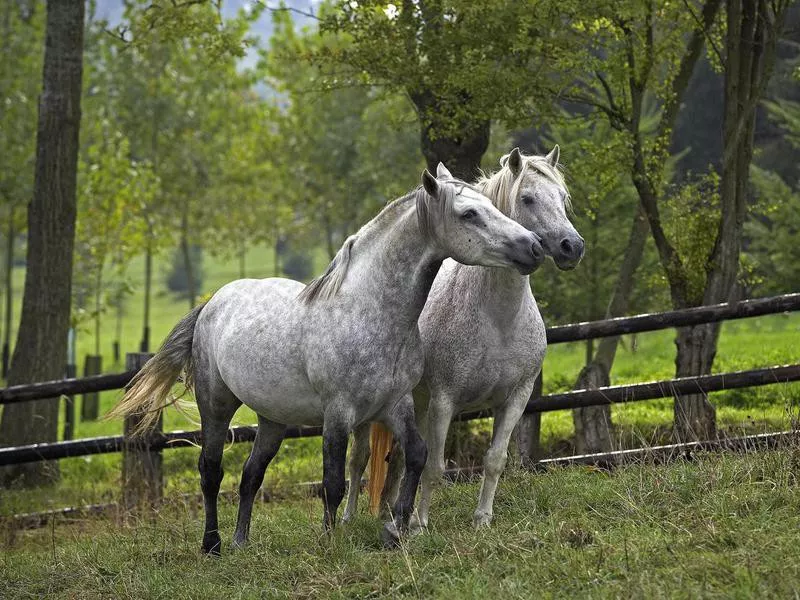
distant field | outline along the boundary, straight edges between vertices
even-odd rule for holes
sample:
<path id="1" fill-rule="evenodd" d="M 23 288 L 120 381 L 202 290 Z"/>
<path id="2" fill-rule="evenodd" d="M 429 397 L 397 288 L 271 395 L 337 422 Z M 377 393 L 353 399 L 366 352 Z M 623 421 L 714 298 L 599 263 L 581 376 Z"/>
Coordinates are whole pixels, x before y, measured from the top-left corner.
<path id="1" fill-rule="evenodd" d="M 0 597 L 7 598 L 435 598 L 791 598 L 800 595 L 800 496 L 797 477 L 800 454 L 797 447 L 740 456 L 707 456 L 666 466 L 630 465 L 609 473 L 581 467 L 559 468 L 535 475 L 510 468 L 499 485 L 492 528 L 476 531 L 470 526 L 479 483 L 447 485 L 434 497 L 430 533 L 411 539 L 395 552 L 381 549 L 379 541 L 380 522 L 363 512 L 351 524 L 340 526 L 330 540 L 322 535 L 320 500 L 291 500 L 255 505 L 250 547 L 235 553 L 228 550 L 235 519 L 235 506 L 223 501 L 221 508 L 222 559 L 207 559 L 198 552 L 202 526 L 197 506 L 170 501 L 152 521 L 135 521 L 126 527 L 107 519 L 88 519 L 71 525 L 6 535 L 0 542 Z"/>
<path id="2" fill-rule="evenodd" d="M 723 327 L 715 368 L 717 373 L 800 361 L 800 314 L 763 317 L 726 323 Z M 47 493 L 16 490 L 4 494 L 0 515 L 72 505 L 116 500 L 119 493 L 120 457 L 116 454 L 61 460 L 62 481 Z M 763 432 L 789 427 L 800 402 L 800 384 L 789 384 L 712 394 L 721 428 L 733 432 Z M 674 337 L 672 330 L 638 335 L 636 352 L 632 351 L 631 336 L 626 336 L 615 361 L 612 383 L 640 382 L 673 377 Z M 622 445 L 656 444 L 668 440 L 672 413 L 671 400 L 657 400 L 613 407 L 613 416 Z M 321 477 L 320 441 L 316 439 L 286 441 L 267 475 L 267 485 L 273 487 Z M 544 368 L 545 393 L 568 389 L 574 382 L 584 361 L 584 344 L 575 343 L 550 346 Z M 165 260 L 156 263 L 156 288 L 153 299 L 152 342 L 155 347 L 188 310 L 188 304 L 166 292 L 164 282 Z M 165 451 L 166 492 L 199 491 L 196 468 L 197 450 L 193 448 Z M 127 303 L 122 336 L 123 351 L 136 351 L 141 334 L 142 304 L 140 284 L 143 274 L 143 260 L 134 260 L 128 270 L 132 282 L 139 287 Z M 543 418 L 543 442 L 548 452 L 564 455 L 572 451 L 572 422 L 570 412 L 547 413 Z M 238 276 L 238 263 L 204 256 L 205 291 L 212 292 Z M 249 444 L 238 444 L 226 450 L 223 489 L 236 489 L 241 468 L 249 450 Z M 247 275 L 253 277 L 271 276 L 272 249 L 254 247 L 247 255 Z M 470 427 L 475 434 L 465 449 L 466 461 L 478 461 L 488 440 L 488 422 L 474 422 Z M 120 423 L 102 421 L 77 424 L 76 438 L 120 434 Z M 109 315 L 102 343 L 105 371 L 122 369 L 111 362 L 113 320 Z M 196 425 L 171 408 L 165 414 L 165 430 L 194 429 Z M 93 349 L 94 341 L 88 332 L 78 336 L 79 366 L 83 364 L 82 357 Z M 119 399 L 118 391 L 101 394 L 103 414 Z M 255 423 L 255 416 L 243 407 L 234 420 L 241 424 Z M 21 297 L 23 270 L 15 270 L 18 304 Z M 323 270 L 327 259 L 319 253 L 314 259 L 317 272 Z"/>

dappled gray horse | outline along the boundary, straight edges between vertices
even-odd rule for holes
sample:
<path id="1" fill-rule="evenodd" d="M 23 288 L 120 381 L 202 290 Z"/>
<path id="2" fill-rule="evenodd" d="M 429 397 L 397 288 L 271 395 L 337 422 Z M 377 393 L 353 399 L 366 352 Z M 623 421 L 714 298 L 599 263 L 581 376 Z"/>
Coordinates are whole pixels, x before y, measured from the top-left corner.
<path id="1" fill-rule="evenodd" d="M 493 501 L 499 477 L 505 467 L 510 437 L 525 408 L 542 365 L 546 347 L 545 328 L 531 289 L 528 275 L 505 269 L 464 266 L 448 260 L 444 262 L 435 280 L 419 322 L 425 360 L 423 382 L 414 393 L 420 429 L 428 444 L 429 457 L 423 474 L 418 511 L 412 518 L 412 528 L 427 527 L 432 493 L 443 474 L 445 441 L 453 416 L 466 410 L 492 408 L 495 413 L 492 440 L 484 458 L 484 472 L 478 507 L 474 514 L 475 526 L 491 523 Z M 501 169 L 492 176 L 482 178 L 474 185 L 504 213 L 538 235 L 545 250 L 562 270 L 573 269 L 583 256 L 584 242 L 566 216 L 570 196 L 558 166 L 559 150 L 557 145 L 547 156 L 523 156 L 517 148 L 501 159 Z M 359 481 L 369 457 L 369 433 L 366 427 L 357 428 L 350 458 L 350 481 Z M 381 502 L 382 506 L 396 494 L 401 453 L 392 451 L 392 462 Z M 352 486 L 343 518 L 347 521 L 355 514 L 358 496 L 358 486 Z M 443 179 L 451 179 L 449 172 L 441 164 L 436 175 Z"/>
<path id="2" fill-rule="evenodd" d="M 135 378 L 115 414 L 145 413 L 147 422 L 153 423 L 167 402 L 168 392 L 183 368 L 194 387 L 203 433 L 199 466 L 206 518 L 202 547 L 208 553 L 220 553 L 216 502 L 222 477 L 222 451 L 230 421 L 242 402 L 258 413 L 259 425 L 253 448 L 242 473 L 238 519 L 233 544 L 240 547 L 247 541 L 254 497 L 263 480 L 265 471 L 281 444 L 287 425 L 323 425 L 323 493 L 325 529 L 332 529 L 345 489 L 345 462 L 348 436 L 353 429 L 375 420 L 386 424 L 404 449 L 406 474 L 393 513 L 395 518 L 384 526 L 384 540 L 391 545 L 406 527 L 427 453 L 415 424 L 411 392 L 423 373 L 423 357 L 417 322 L 436 274 L 447 256 L 468 264 L 515 268 L 523 273 L 531 273 L 545 257 L 537 236 L 504 215 L 473 188 L 451 177 L 438 179 L 424 171 L 421 188 L 393 202 L 345 243 L 324 274 L 307 286 L 289 279 L 237 280 L 223 287 L 203 306 L 197 307 L 174 328 L 157 354 Z"/>

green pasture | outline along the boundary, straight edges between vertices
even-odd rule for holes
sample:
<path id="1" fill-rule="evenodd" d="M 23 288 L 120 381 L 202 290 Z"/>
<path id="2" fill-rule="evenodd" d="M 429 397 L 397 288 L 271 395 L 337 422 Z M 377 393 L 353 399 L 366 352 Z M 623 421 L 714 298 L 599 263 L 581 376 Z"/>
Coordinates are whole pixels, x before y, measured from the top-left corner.
<path id="1" fill-rule="evenodd" d="M 478 483 L 444 485 L 435 499 L 429 533 L 409 540 L 397 551 L 382 550 L 379 540 L 380 522 L 363 512 L 328 538 L 322 535 L 320 502 L 313 498 L 256 505 L 250 547 L 232 554 L 228 549 L 235 518 L 235 506 L 223 500 L 220 515 L 224 549 L 221 559 L 205 558 L 199 551 L 202 523 L 197 505 L 173 500 L 152 519 L 127 522 L 95 518 L 43 530 L 7 532 L 0 553 L 0 598 L 390 598 L 401 597 L 436 598 L 788 598 L 800 594 L 800 496 L 797 477 L 800 460 L 798 447 L 743 455 L 707 455 L 694 462 L 663 466 L 632 464 L 609 473 L 581 467 L 557 468 L 537 475 L 511 468 L 502 478 L 495 505 L 495 521 L 491 528 L 476 531 L 469 525 L 478 490 Z"/>
<path id="2" fill-rule="evenodd" d="M 0 498 L 0 515 L 118 500 L 120 492 L 120 455 L 112 454 L 62 460 L 60 482 L 47 490 L 6 490 Z M 727 323 L 723 327 L 715 370 L 721 372 L 796 362 L 800 357 L 800 315 L 776 315 Z M 800 398 L 800 385 L 779 385 L 714 393 L 720 428 L 731 433 L 755 433 L 791 427 L 795 406 Z M 673 373 L 674 347 L 672 330 L 638 335 L 634 351 L 631 336 L 626 336 L 618 353 L 612 377 L 612 384 L 671 378 Z M 670 399 L 614 406 L 613 415 L 622 447 L 668 442 L 672 412 Z M 314 439 L 286 441 L 267 474 L 267 488 L 288 487 L 293 483 L 321 478 L 320 440 Z M 544 393 L 570 389 L 583 363 L 585 344 L 551 345 L 544 366 Z M 188 303 L 167 292 L 164 283 L 167 260 L 156 262 L 152 314 L 152 342 L 155 347 L 188 309 Z M 196 448 L 168 450 L 164 454 L 167 494 L 199 491 Z M 143 260 L 135 260 L 128 266 L 128 274 L 137 291 L 128 299 L 122 330 L 122 351 L 136 351 L 141 333 Z M 543 415 L 543 443 L 548 453 L 565 455 L 573 452 L 571 413 L 563 411 Z M 239 276 L 238 262 L 204 257 L 204 290 L 211 292 Z M 226 450 L 223 490 L 235 490 L 250 444 L 236 444 Z M 488 441 L 489 423 L 476 421 L 468 426 L 474 434 L 462 446 L 461 463 L 478 462 Z M 247 257 L 247 276 L 260 277 L 271 275 L 273 257 L 271 249 L 252 248 Z M 78 422 L 75 438 L 120 434 L 121 428 L 119 421 Z M 102 344 L 105 371 L 122 370 L 122 365 L 112 365 L 113 316 L 105 315 Z M 165 414 L 165 430 L 197 428 L 190 410 L 184 415 L 171 408 Z M 89 330 L 79 333 L 77 343 L 79 365 L 95 345 Z M 101 413 L 105 413 L 119 397 L 119 391 L 101 394 Z M 255 416 L 243 407 L 234 420 L 241 425 L 255 423 Z M 17 304 L 21 298 L 23 269 L 15 269 Z M 314 258 L 317 271 L 325 267 L 326 258 L 320 254 Z"/>

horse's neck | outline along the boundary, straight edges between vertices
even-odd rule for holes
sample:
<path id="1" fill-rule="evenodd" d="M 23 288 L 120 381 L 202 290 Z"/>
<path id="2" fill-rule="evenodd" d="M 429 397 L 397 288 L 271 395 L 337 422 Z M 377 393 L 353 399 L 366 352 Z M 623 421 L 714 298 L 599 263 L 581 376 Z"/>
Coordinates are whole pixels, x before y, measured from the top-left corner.
<path id="1" fill-rule="evenodd" d="M 394 222 L 382 229 L 370 231 L 359 243 L 353 258 L 352 277 L 348 277 L 346 285 L 357 291 L 353 301 L 379 310 L 381 321 L 390 320 L 399 327 L 410 327 L 416 324 L 434 280 L 445 257 L 420 232 L 415 209 L 409 208 Z"/>
<path id="2" fill-rule="evenodd" d="M 476 296 L 475 301 L 483 306 L 485 312 L 492 315 L 495 320 L 500 322 L 505 321 L 513 322 L 525 296 L 531 293 L 529 276 L 520 274 L 509 268 L 483 267 L 477 267 L 465 271 L 466 285 L 475 290 Z"/>

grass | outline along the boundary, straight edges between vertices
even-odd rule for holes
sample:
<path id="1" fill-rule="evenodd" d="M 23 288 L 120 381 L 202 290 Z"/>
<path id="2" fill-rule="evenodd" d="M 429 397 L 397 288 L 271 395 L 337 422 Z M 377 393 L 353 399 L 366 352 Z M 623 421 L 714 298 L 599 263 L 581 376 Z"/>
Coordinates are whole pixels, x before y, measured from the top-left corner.
<path id="1" fill-rule="evenodd" d="M 118 500 L 120 492 L 121 456 L 112 454 L 61 460 L 61 481 L 47 490 L 6 490 L 0 503 L 0 515 Z M 796 341 L 800 332 L 800 315 L 794 314 L 727 322 L 723 326 L 715 368 L 719 372 L 795 362 L 799 359 Z M 712 394 L 721 428 L 734 434 L 778 430 L 791 426 L 790 409 L 800 401 L 800 384 L 783 385 L 731 391 Z M 617 356 L 611 381 L 615 384 L 671 378 L 674 372 L 674 332 L 664 331 L 637 335 L 635 349 L 630 336 L 626 336 Z M 672 409 L 670 399 L 613 406 L 613 416 L 622 446 L 663 443 L 669 438 Z M 320 440 L 286 440 L 267 474 L 267 485 L 274 488 L 300 481 L 321 479 Z M 585 345 L 580 343 L 554 345 L 549 348 L 544 367 L 545 394 L 571 388 L 583 363 Z M 156 346 L 188 309 L 188 303 L 168 293 L 163 284 L 166 265 L 156 261 L 156 290 L 153 297 L 152 342 Z M 199 490 L 196 466 L 197 450 L 190 448 L 164 452 L 167 495 Z M 571 413 L 563 411 L 543 415 L 542 442 L 548 454 L 570 454 L 573 449 Z M 136 350 L 141 333 L 142 305 L 141 289 L 128 299 L 122 332 L 123 352 Z M 211 292 L 239 276 L 237 262 L 204 257 L 205 290 Z M 239 474 L 251 445 L 238 443 L 227 450 L 224 457 L 226 475 L 221 488 L 230 491 L 237 489 Z M 478 461 L 488 442 L 490 425 L 485 421 L 469 425 L 474 434 L 464 448 L 465 462 Z M 262 277 L 271 275 L 272 250 L 252 247 L 247 257 L 247 276 Z M 76 438 L 120 434 L 121 423 L 101 421 L 77 423 Z M 165 430 L 194 429 L 196 425 L 172 409 L 165 412 Z M 77 341 L 78 357 L 93 351 L 94 341 L 90 334 L 80 333 Z M 112 364 L 110 333 L 103 337 L 105 371 L 123 368 Z M 135 284 L 143 278 L 143 260 L 135 260 L 128 266 L 128 275 Z M 119 392 L 101 393 L 101 413 L 105 413 L 118 399 Z M 241 408 L 234 422 L 249 425 L 257 420 L 249 409 Z M 23 269 L 15 269 L 16 304 L 21 301 Z M 318 271 L 325 265 L 325 256 L 317 255 L 314 262 Z M 109 329 L 113 320 L 105 318 Z"/>
<path id="2" fill-rule="evenodd" d="M 398 551 L 384 551 L 379 544 L 380 523 L 365 513 L 327 538 L 321 535 L 321 507 L 318 500 L 296 500 L 256 506 L 250 548 L 215 560 L 202 557 L 198 551 L 202 525 L 196 506 L 172 502 L 152 521 L 119 522 L 93 519 L 51 529 L 6 534 L 4 552 L 0 553 L 0 596 L 7 598 L 161 598 L 178 596 L 187 598 L 374 597 L 479 598 L 489 597 L 708 598 L 792 597 L 800 593 L 800 497 L 797 478 L 800 450 L 791 448 L 743 455 L 707 455 L 696 461 L 662 465 L 630 464 L 610 473 L 580 467 L 559 468 L 537 475 L 515 469 L 509 470 L 499 485 L 493 528 L 475 532 L 469 525 L 478 490 L 478 483 L 446 485 L 435 498 L 430 533 L 407 541 Z M 235 515 L 233 504 L 221 504 L 222 540 L 230 541 Z"/>

